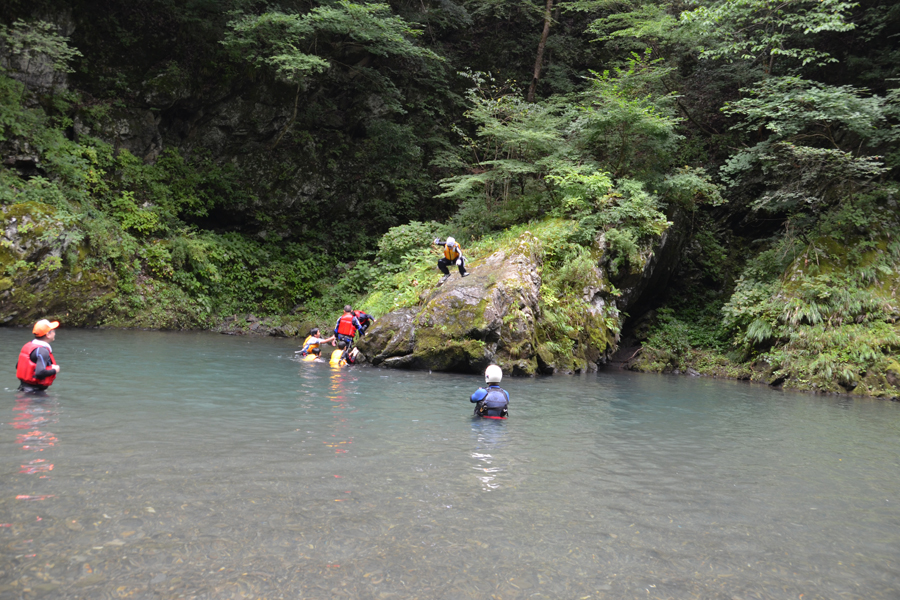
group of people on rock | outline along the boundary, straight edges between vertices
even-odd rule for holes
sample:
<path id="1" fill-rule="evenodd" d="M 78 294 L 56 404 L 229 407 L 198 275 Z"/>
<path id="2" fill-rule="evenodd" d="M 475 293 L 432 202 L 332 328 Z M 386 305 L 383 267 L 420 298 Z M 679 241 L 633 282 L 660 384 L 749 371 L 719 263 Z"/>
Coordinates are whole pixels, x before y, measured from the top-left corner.
<path id="1" fill-rule="evenodd" d="M 372 316 L 360 310 L 353 310 L 350 305 L 346 305 L 342 316 L 338 319 L 331 336 L 327 337 L 321 337 L 319 328 L 311 329 L 301 348 L 298 352 L 303 360 L 314 360 L 321 357 L 321 344 L 330 343 L 338 348 L 332 352 L 329 362 L 333 365 L 342 366 L 354 363 L 358 352 L 354 347 L 354 338 L 357 333 L 361 336 L 365 335 L 367 328 L 376 320 Z M 443 275 L 438 284 L 444 283 L 450 276 L 448 266 L 457 265 L 461 278 L 469 275 L 465 267 L 466 262 L 462 249 L 453 237 L 448 237 L 444 242 L 437 238 L 433 242 L 433 247 L 443 246 L 443 257 L 438 260 L 437 266 Z"/>
<path id="2" fill-rule="evenodd" d="M 375 322 L 375 318 L 361 310 L 353 310 L 350 305 L 345 305 L 343 315 L 337 319 L 332 335 L 326 338 L 320 337 L 320 328 L 313 328 L 304 342 L 299 353 L 302 359 L 313 360 L 321 356 L 321 344 L 330 343 L 338 348 L 332 352 L 329 362 L 335 366 L 342 366 L 355 363 L 358 351 L 354 346 L 354 340 L 357 333 L 361 336 L 365 334 L 371 324 Z"/>

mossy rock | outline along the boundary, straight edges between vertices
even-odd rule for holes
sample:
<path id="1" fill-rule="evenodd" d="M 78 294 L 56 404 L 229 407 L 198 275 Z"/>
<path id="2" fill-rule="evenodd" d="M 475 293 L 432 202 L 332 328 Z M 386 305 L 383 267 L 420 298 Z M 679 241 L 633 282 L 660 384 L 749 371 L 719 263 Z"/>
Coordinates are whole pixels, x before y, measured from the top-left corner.
<path id="1" fill-rule="evenodd" d="M 890 385 L 900 389 L 900 363 L 896 360 L 891 360 L 885 370 L 885 375 L 887 380 Z"/>
<path id="2" fill-rule="evenodd" d="M 468 276 L 464 279 L 454 272 L 442 286 L 423 298 L 420 306 L 395 311 L 379 319 L 359 346 L 375 365 L 391 367 L 479 373 L 489 364 L 497 364 L 511 375 L 531 376 L 539 373 L 572 372 L 596 369 L 597 363 L 615 343 L 617 334 L 609 329 L 605 320 L 611 315 L 609 308 L 596 299 L 598 291 L 608 286 L 598 271 L 596 279 L 585 283 L 592 291 L 577 302 L 577 326 L 563 345 L 542 338 L 540 323 L 542 318 L 541 240 L 528 231 L 496 248 L 484 258 L 471 261 Z"/>
<path id="3" fill-rule="evenodd" d="M 56 208 L 37 202 L 27 202 L 0 207 L 0 261 L 6 269 L 6 274 L 0 281 L 0 323 L 28 325 L 41 318 L 55 318 L 71 326 L 93 325 L 100 322 L 115 294 L 116 280 L 115 275 L 103 269 L 84 271 L 79 262 L 71 262 L 69 256 L 79 256 L 88 250 L 84 247 L 74 247 L 69 241 L 66 226 L 56 218 Z"/>

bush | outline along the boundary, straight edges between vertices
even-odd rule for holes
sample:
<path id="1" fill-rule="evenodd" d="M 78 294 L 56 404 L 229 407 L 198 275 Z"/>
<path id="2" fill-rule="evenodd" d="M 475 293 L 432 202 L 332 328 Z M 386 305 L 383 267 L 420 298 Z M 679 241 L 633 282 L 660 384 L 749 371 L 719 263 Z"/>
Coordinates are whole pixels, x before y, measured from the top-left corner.
<path id="1" fill-rule="evenodd" d="M 428 246 L 445 230 L 445 226 L 433 221 L 425 223 L 416 221 L 412 221 L 407 224 L 391 228 L 384 234 L 379 242 L 377 255 L 380 260 L 393 264 L 400 264 L 404 256 L 415 249 Z"/>

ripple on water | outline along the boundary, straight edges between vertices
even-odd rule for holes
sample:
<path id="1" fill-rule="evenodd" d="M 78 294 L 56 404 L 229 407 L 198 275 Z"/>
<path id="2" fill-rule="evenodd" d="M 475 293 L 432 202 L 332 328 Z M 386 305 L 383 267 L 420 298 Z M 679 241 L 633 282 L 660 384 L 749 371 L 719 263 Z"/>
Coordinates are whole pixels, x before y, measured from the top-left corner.
<path id="1" fill-rule="evenodd" d="M 510 420 L 473 420 L 468 396 L 481 382 L 478 377 L 356 369 L 334 371 L 324 364 L 291 362 L 292 342 L 196 334 L 62 330 L 53 349 L 66 369 L 46 399 L 18 399 L 11 390 L 0 430 L 0 473 L 6 493 L 0 496 L 0 597 L 95 598 L 129 597 L 500 598 L 897 598 L 900 522 L 891 501 L 900 495 L 900 405 L 785 394 L 733 382 L 623 374 L 504 381 L 512 396 Z M 22 331 L 0 329 L 0 347 L 11 365 Z M 121 373 L 96 367 L 111 356 L 128 366 L 131 386 L 123 390 Z"/>

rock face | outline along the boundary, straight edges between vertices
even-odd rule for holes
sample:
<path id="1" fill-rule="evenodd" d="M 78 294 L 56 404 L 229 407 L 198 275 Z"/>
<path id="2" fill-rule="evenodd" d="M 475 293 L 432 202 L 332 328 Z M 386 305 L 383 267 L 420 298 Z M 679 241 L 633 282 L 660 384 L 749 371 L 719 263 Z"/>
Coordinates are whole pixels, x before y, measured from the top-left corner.
<path id="1" fill-rule="evenodd" d="M 670 216 L 671 224 L 655 243 L 642 252 L 642 265 L 633 271 L 613 278 L 613 282 L 622 292 L 616 302 L 619 309 L 637 315 L 643 312 L 641 305 L 646 305 L 657 293 L 665 288 L 670 278 L 678 266 L 685 241 L 688 237 L 689 219 L 683 210 L 675 208 Z"/>
<path id="2" fill-rule="evenodd" d="M 84 325 L 96 322 L 99 314 L 104 311 L 114 295 L 115 277 L 102 268 L 82 269 L 81 257 L 87 251 L 78 241 L 69 237 L 63 223 L 55 220 L 55 208 L 36 202 L 0 206 L 0 293 L 0 325 L 29 324 L 40 318 L 61 318 L 69 325 Z"/>
<path id="3" fill-rule="evenodd" d="M 620 276 L 615 282 L 623 291 L 616 297 L 603 269 L 606 247 L 601 235 L 592 251 L 596 261 L 575 283 L 568 282 L 570 292 L 551 298 L 542 298 L 542 276 L 541 241 L 528 232 L 521 235 L 516 243 L 471 264 L 470 276 L 461 279 L 455 271 L 447 282 L 423 298 L 418 307 L 400 309 L 380 318 L 358 345 L 374 366 L 479 373 L 489 364 L 498 364 L 511 375 L 527 375 L 594 371 L 616 350 L 624 317 L 620 311 L 638 305 L 664 285 L 677 263 L 684 237 L 684 229 L 677 215 L 671 229 L 643 251 L 641 266 Z"/>
<path id="4" fill-rule="evenodd" d="M 479 373 L 489 364 L 499 364 L 508 374 L 517 375 L 595 370 L 614 348 L 617 338 L 618 326 L 610 326 L 610 318 L 617 323 L 619 312 L 609 300 L 599 267 L 595 268 L 589 281 L 584 281 L 583 296 L 567 307 L 573 319 L 573 325 L 563 339 L 553 339 L 549 328 L 542 323 L 546 316 L 543 310 L 540 242 L 529 232 L 524 232 L 515 243 L 471 264 L 469 277 L 461 278 L 455 271 L 449 280 L 426 297 L 418 307 L 401 309 L 380 318 L 358 345 L 374 366 Z"/>
<path id="5" fill-rule="evenodd" d="M 25 51 L 26 52 L 7 53 L 6 44 L 0 44 L 0 65 L 10 77 L 21 82 L 30 89 L 43 93 L 58 93 L 68 89 L 68 79 L 67 74 L 57 69 L 52 58 L 43 52 Z M 67 37 L 72 34 L 76 26 L 71 11 L 53 11 L 51 15 L 47 15 L 52 22 L 58 34 Z M 32 43 L 25 41 L 25 47 L 29 47 Z"/>
<path id="6" fill-rule="evenodd" d="M 526 238 L 513 250 L 499 250 L 485 259 L 472 263 L 469 277 L 461 278 L 456 272 L 419 307 L 398 310 L 378 320 L 358 345 L 360 350 L 371 359 L 372 364 L 392 367 L 480 373 L 489 363 L 499 364 L 507 372 L 519 375 L 531 375 L 538 371 L 537 348 L 534 325 L 540 314 L 539 299 L 541 280 L 538 270 L 541 265 L 531 250 L 531 240 Z"/>

